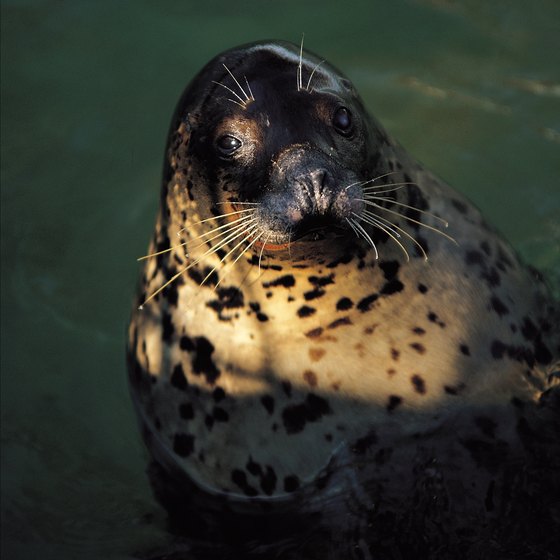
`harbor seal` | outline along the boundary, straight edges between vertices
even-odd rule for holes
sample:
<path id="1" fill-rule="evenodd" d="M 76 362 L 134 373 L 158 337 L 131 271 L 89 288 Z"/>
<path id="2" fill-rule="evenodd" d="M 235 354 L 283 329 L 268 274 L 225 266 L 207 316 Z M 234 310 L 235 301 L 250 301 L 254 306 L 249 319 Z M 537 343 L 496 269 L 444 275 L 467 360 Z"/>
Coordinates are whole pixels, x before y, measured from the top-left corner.
<path id="1" fill-rule="evenodd" d="M 229 50 L 209 62 L 184 91 L 172 120 L 166 152 L 160 210 L 129 328 L 128 359 L 131 392 L 152 461 L 150 472 L 156 495 L 168 510 L 175 528 L 209 546 L 233 546 L 284 552 L 298 558 L 372 558 L 382 554 L 434 553 L 459 542 L 464 551 L 484 533 L 490 543 L 499 531 L 490 521 L 511 507 L 511 497 L 526 491 L 515 467 L 526 460 L 528 444 L 547 454 L 546 431 L 556 397 L 554 367 L 559 355 L 557 310 L 538 274 L 521 263 L 513 250 L 485 221 L 474 206 L 414 160 L 367 112 L 351 81 L 325 61 L 288 43 L 262 42 Z"/>

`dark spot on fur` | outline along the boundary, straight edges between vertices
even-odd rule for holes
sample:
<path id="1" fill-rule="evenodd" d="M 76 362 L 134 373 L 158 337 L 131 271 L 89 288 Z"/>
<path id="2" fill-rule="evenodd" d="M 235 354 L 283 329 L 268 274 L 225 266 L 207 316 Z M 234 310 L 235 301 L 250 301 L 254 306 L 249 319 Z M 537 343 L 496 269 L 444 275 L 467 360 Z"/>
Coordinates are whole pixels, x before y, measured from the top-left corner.
<path id="1" fill-rule="evenodd" d="M 194 411 L 193 407 L 191 403 L 182 403 L 179 407 L 179 413 L 182 419 L 186 420 L 190 420 L 194 418 Z"/>
<path id="2" fill-rule="evenodd" d="M 494 359 L 502 359 L 507 349 L 507 346 L 502 342 L 498 340 L 494 340 L 491 344 L 491 346 L 490 350 L 492 355 Z"/>
<path id="3" fill-rule="evenodd" d="M 534 346 L 534 357 L 539 363 L 544 365 L 552 362 L 552 355 L 550 351 L 542 341 L 540 333 L 539 334 L 535 341 Z"/>
<path id="4" fill-rule="evenodd" d="M 394 361 L 398 361 L 400 354 L 399 350 L 392 348 L 391 351 L 391 356 Z"/>
<path id="5" fill-rule="evenodd" d="M 394 410 L 401 404 L 403 400 L 402 397 L 396 396 L 397 395 L 393 395 L 389 396 L 388 402 L 386 407 L 388 412 L 392 412 Z"/>
<path id="6" fill-rule="evenodd" d="M 423 284 L 419 283 L 417 287 L 419 292 L 423 294 L 427 293 L 428 289 L 428 287 Z"/>
<path id="7" fill-rule="evenodd" d="M 308 317 L 312 315 L 316 312 L 316 309 L 308 306 L 303 306 L 298 309 L 297 314 L 300 318 L 304 318 Z"/>
<path id="8" fill-rule="evenodd" d="M 349 253 L 339 259 L 336 260 L 331 262 L 326 265 L 326 268 L 335 268 L 340 264 L 347 264 L 352 261 L 353 255 L 353 254 L 349 252 Z"/>
<path id="9" fill-rule="evenodd" d="M 399 292 L 403 290 L 404 286 L 399 280 L 393 279 L 385 284 L 381 289 L 380 293 L 384 295 L 391 295 Z"/>
<path id="10" fill-rule="evenodd" d="M 348 317 L 343 317 L 332 322 L 326 327 L 329 329 L 334 329 L 340 326 L 345 325 L 351 325 L 352 323 L 351 319 Z"/>
<path id="11" fill-rule="evenodd" d="M 368 449 L 376 444 L 378 440 L 376 432 L 372 430 L 365 436 L 357 440 L 351 447 L 352 452 L 359 455 L 363 455 Z"/>
<path id="12" fill-rule="evenodd" d="M 427 316 L 428 320 L 436 324 L 442 328 L 444 328 L 445 327 L 445 323 L 441 320 L 439 318 L 437 314 L 433 312 L 429 312 Z"/>
<path id="13" fill-rule="evenodd" d="M 424 335 L 426 331 L 423 328 L 419 327 L 414 327 L 412 330 L 413 333 L 419 335 Z"/>
<path id="14" fill-rule="evenodd" d="M 290 288 L 295 286 L 295 280 L 294 276 L 290 274 L 291 275 L 285 275 L 268 282 L 263 283 L 263 288 L 275 287 L 282 286 L 280 287 Z"/>
<path id="15" fill-rule="evenodd" d="M 334 274 L 329 274 L 331 275 L 321 277 L 317 276 L 311 276 L 307 279 L 313 286 L 318 287 L 322 287 L 330 284 L 334 284 Z"/>
<path id="16" fill-rule="evenodd" d="M 267 495 L 271 495 L 274 491 L 276 487 L 277 477 L 274 470 L 270 466 L 266 466 L 266 470 L 261 476 L 261 488 L 263 492 Z"/>
<path id="17" fill-rule="evenodd" d="M 319 288 L 315 288 L 315 289 L 308 291 L 303 294 L 305 300 L 308 301 L 322 297 L 325 293 L 326 293 L 324 289 Z"/>
<path id="18" fill-rule="evenodd" d="M 502 441 L 487 442 L 482 440 L 471 438 L 461 442 L 464 447 L 469 451 L 471 457 L 478 467 L 484 468 L 491 473 L 495 473 L 502 464 L 507 461 L 508 445 Z"/>
<path id="19" fill-rule="evenodd" d="M 247 496 L 256 496 L 258 493 L 256 489 L 248 484 L 247 479 L 245 472 L 239 469 L 235 469 L 232 471 L 231 478 L 232 482 L 238 486 Z"/>
<path id="20" fill-rule="evenodd" d="M 501 281 L 501 277 L 497 270 L 493 266 L 487 270 L 481 273 L 481 278 L 486 281 L 489 287 L 492 288 L 500 285 Z"/>
<path id="21" fill-rule="evenodd" d="M 491 306 L 493 309 L 500 317 L 504 315 L 509 313 L 509 310 L 505 305 L 498 297 L 494 295 L 491 299 L 490 302 Z"/>
<path id="22" fill-rule="evenodd" d="M 177 282 L 173 282 L 161 291 L 163 296 L 167 301 L 170 306 L 176 306 L 178 302 L 178 288 L 179 284 Z"/>
<path id="23" fill-rule="evenodd" d="M 225 399 L 226 395 L 225 390 L 221 387 L 216 387 L 212 393 L 212 396 L 215 402 L 220 402 Z"/>
<path id="24" fill-rule="evenodd" d="M 399 261 L 387 261 L 379 264 L 379 266 L 382 270 L 384 274 L 386 280 L 389 281 L 393 280 L 397 276 L 400 266 Z"/>
<path id="25" fill-rule="evenodd" d="M 468 209 L 466 204 L 456 199 L 451 199 L 452 204 L 458 212 L 462 214 L 466 214 Z"/>
<path id="26" fill-rule="evenodd" d="M 521 331 L 523 335 L 526 340 L 530 341 L 534 340 L 538 333 L 538 330 L 534 323 L 527 317 L 525 317 L 521 326 Z"/>
<path id="27" fill-rule="evenodd" d="M 459 348 L 461 353 L 466 356 L 470 356 L 470 351 L 469 347 L 465 344 L 460 344 Z"/>
<path id="28" fill-rule="evenodd" d="M 178 433 L 174 435 L 173 449 L 176 454 L 182 457 L 187 457 L 191 455 L 194 450 L 194 436 L 188 434 Z"/>
<path id="29" fill-rule="evenodd" d="M 425 394 L 426 392 L 426 387 L 424 379 L 420 376 L 420 375 L 416 374 L 411 376 L 411 381 L 412 383 L 415 391 L 420 394 Z"/>
<path id="30" fill-rule="evenodd" d="M 262 469 L 260 465 L 254 461 L 250 456 L 249 459 L 245 467 L 250 474 L 254 476 L 258 476 L 262 473 Z"/>
<path id="31" fill-rule="evenodd" d="M 265 395 L 260 398 L 262 404 L 267 411 L 270 415 L 273 414 L 274 410 L 275 402 L 273 397 L 269 395 Z"/>
<path id="32" fill-rule="evenodd" d="M 181 350 L 190 352 L 194 350 L 195 349 L 195 345 L 193 341 L 193 340 L 186 336 L 182 336 L 180 340 L 180 346 Z"/>
<path id="33" fill-rule="evenodd" d="M 347 297 L 343 297 L 338 301 L 336 305 L 336 309 L 339 311 L 344 311 L 349 309 L 353 307 L 353 303 L 351 299 Z"/>
<path id="34" fill-rule="evenodd" d="M 409 346 L 415 350 L 417 352 L 422 355 L 425 354 L 426 350 L 426 349 L 423 344 L 415 342 L 416 343 L 411 343 Z"/>
<path id="35" fill-rule="evenodd" d="M 287 492 L 293 492 L 299 488 L 300 484 L 298 477 L 295 475 L 289 475 L 284 478 L 284 491 Z"/>
<path id="36" fill-rule="evenodd" d="M 482 254 L 477 250 L 468 250 L 465 255 L 465 261 L 467 265 L 471 265 L 475 264 L 482 265 L 484 262 L 484 258 Z"/>
<path id="37" fill-rule="evenodd" d="M 357 307 L 362 313 L 365 312 L 369 311 L 372 307 L 373 304 L 378 298 L 379 297 L 377 293 L 375 293 L 368 296 L 367 296 L 358 302 Z"/>
<path id="38" fill-rule="evenodd" d="M 204 374 L 208 383 L 213 384 L 219 376 L 220 372 L 213 361 L 211 356 L 214 351 L 214 347 L 210 341 L 204 337 L 198 337 L 193 340 L 185 336 L 181 340 L 181 348 L 193 354 L 191 357 L 192 366 L 194 374 Z"/>
<path id="39" fill-rule="evenodd" d="M 310 370 L 307 370 L 303 372 L 303 378 L 306 383 L 312 387 L 315 387 L 317 384 L 317 376 L 314 372 Z"/>
<path id="40" fill-rule="evenodd" d="M 288 381 L 282 381 L 281 384 L 282 388 L 284 392 L 288 398 L 291 398 L 292 394 L 292 386 L 290 382 Z"/>
<path id="41" fill-rule="evenodd" d="M 164 313 L 162 317 L 162 338 L 166 343 L 170 343 L 172 337 L 174 333 L 174 327 L 170 313 Z"/>
<path id="42" fill-rule="evenodd" d="M 457 386 L 444 385 L 444 390 L 446 394 L 454 396 L 458 395 L 465 387 L 466 386 L 462 383 Z"/>
<path id="43" fill-rule="evenodd" d="M 487 241 L 483 241 L 480 243 L 480 247 L 484 253 L 488 256 L 490 256 L 491 252 L 490 246 L 489 245 Z"/>
<path id="44" fill-rule="evenodd" d="M 304 334 L 309 338 L 317 338 L 323 333 L 323 329 L 322 327 L 318 327 L 311 330 Z"/>
<path id="45" fill-rule="evenodd" d="M 261 312 L 258 312 L 256 315 L 258 321 L 261 322 L 265 322 L 269 320 L 269 317 L 265 314 Z"/>
<path id="46" fill-rule="evenodd" d="M 303 403 L 285 407 L 282 413 L 282 417 L 285 429 L 288 434 L 300 433 L 304 429 L 306 422 L 314 422 L 320 420 L 323 415 L 327 415 L 333 413 L 327 400 L 314 394 L 309 393 Z"/>
<path id="47" fill-rule="evenodd" d="M 495 431 L 497 427 L 497 423 L 492 419 L 485 416 L 475 417 L 475 424 L 481 431 L 484 435 L 490 438 L 495 438 Z"/>
<path id="48" fill-rule="evenodd" d="M 225 310 L 242 308 L 244 305 L 244 299 L 242 291 L 235 287 L 224 287 L 217 290 L 218 299 L 209 301 L 206 305 L 218 313 L 218 317 L 222 320 L 230 320 L 230 317 L 225 316 L 221 313 Z"/>
<path id="49" fill-rule="evenodd" d="M 229 419 L 229 414 L 222 408 L 217 406 L 215 407 L 214 407 L 212 415 L 215 420 L 221 422 L 227 422 Z"/>
<path id="50" fill-rule="evenodd" d="M 188 384 L 184 372 L 182 365 L 179 362 L 174 368 L 170 378 L 171 385 L 178 389 L 182 391 L 186 391 Z"/>

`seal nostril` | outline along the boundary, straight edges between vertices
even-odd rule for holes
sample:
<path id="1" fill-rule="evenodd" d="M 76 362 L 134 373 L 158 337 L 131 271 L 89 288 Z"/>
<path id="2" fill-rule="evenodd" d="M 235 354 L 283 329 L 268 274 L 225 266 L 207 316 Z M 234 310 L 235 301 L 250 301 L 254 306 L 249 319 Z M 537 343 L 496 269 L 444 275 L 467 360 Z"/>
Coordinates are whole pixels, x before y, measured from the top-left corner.
<path id="1" fill-rule="evenodd" d="M 311 183 L 316 194 L 322 193 L 322 192 L 327 185 L 328 181 L 328 172 L 324 169 L 319 169 L 311 172 L 310 175 Z"/>

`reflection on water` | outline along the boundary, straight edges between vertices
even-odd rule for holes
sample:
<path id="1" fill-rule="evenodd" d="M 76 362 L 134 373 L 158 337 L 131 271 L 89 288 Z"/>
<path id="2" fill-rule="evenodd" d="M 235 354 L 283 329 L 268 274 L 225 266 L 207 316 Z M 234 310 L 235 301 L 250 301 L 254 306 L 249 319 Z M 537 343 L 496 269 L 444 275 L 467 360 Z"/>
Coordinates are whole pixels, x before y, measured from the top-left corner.
<path id="1" fill-rule="evenodd" d="M 476 1 L 357 1 L 340 5 L 278 3 L 246 2 L 246 14 L 226 1 L 191 8 L 185 3 L 159 6 L 137 2 L 106 4 L 8 0 L 2 6 L 2 550 L 6 558 L 130 558 L 165 544 L 164 515 L 153 500 L 144 472 L 145 458 L 129 402 L 124 369 L 124 332 L 136 275 L 135 257 L 144 253 L 156 208 L 162 152 L 169 119 L 178 94 L 193 73 L 216 52 L 237 44 L 271 36 L 296 41 L 305 30 L 307 46 L 334 62 L 352 78 L 374 115 L 425 164 L 471 197 L 531 263 L 543 270 L 558 294 L 560 282 L 560 197 L 557 192 L 560 127 L 558 120 L 559 78 L 554 53 L 559 51 L 557 4 L 551 0 L 528 12 L 522 0 L 499 5 Z"/>

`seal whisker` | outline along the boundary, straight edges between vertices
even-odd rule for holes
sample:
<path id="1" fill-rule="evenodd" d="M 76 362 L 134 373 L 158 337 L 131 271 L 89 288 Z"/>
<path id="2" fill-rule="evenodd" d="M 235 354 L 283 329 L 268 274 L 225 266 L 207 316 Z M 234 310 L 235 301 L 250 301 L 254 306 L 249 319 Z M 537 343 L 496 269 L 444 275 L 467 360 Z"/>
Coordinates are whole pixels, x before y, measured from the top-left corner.
<path id="1" fill-rule="evenodd" d="M 316 71 L 325 61 L 326 60 L 321 60 L 320 62 L 316 64 L 311 73 L 308 80 L 305 90 L 308 92 L 310 92 L 310 85 L 313 77 Z"/>
<path id="2" fill-rule="evenodd" d="M 206 239 L 201 243 L 195 247 L 193 247 L 193 250 L 199 247 L 206 245 L 211 241 L 220 237 L 224 235 L 229 236 L 240 231 L 241 231 L 249 225 L 255 222 L 257 218 L 252 218 L 252 219 L 242 222 L 229 229 L 227 229 L 210 238 Z M 199 239 L 203 237 L 208 234 L 208 235 L 212 234 L 216 230 L 212 230 L 196 238 Z M 228 236 L 222 240 L 218 243 L 222 243 L 226 239 L 226 243 L 229 241 Z"/>
<path id="3" fill-rule="evenodd" d="M 258 206 L 262 204 L 263 203 L 255 202 L 249 202 L 231 201 L 227 201 L 223 202 L 217 202 L 216 205 L 232 204 L 239 205 L 249 205 Z"/>
<path id="4" fill-rule="evenodd" d="M 194 241 L 211 234 L 219 230 L 233 226 L 235 224 L 251 218 L 251 215 L 247 216 L 244 216 L 236 220 L 215 228 L 196 237 L 189 241 Z M 173 245 L 166 249 L 145 255 L 137 259 L 138 262 L 144 260 L 164 254 L 181 247 L 187 246 L 189 242 L 184 242 L 179 244 Z M 198 222 L 192 225 L 197 225 L 220 217 L 234 215 L 243 212 L 253 212 L 253 210 L 241 210 L 243 211 L 234 212 L 213 218 L 209 218 Z M 194 247 L 195 249 L 203 245 L 208 241 L 216 238 L 229 232 L 230 230 L 226 229 L 226 231 L 222 232 L 218 235 L 207 240 L 205 242 Z M 183 228 L 177 232 L 178 236 L 188 228 Z"/>
<path id="5" fill-rule="evenodd" d="M 303 89 L 302 80 L 302 70 L 303 50 L 304 38 L 304 34 L 302 34 L 302 38 L 300 46 L 299 60 L 298 64 L 297 73 L 297 90 L 298 92 L 302 90 Z"/>
<path id="6" fill-rule="evenodd" d="M 226 259 L 238 249 L 242 245 L 250 238 L 253 231 L 258 228 L 258 225 L 255 225 L 244 231 L 240 233 L 233 238 L 235 239 L 243 235 L 244 235 L 243 239 L 227 252 L 205 277 L 200 284 L 202 286 L 206 281 Z M 215 290 L 221 281 L 220 278 L 216 284 L 215 284 L 214 288 Z"/>
<path id="7" fill-rule="evenodd" d="M 239 101 L 235 101 L 228 98 L 228 100 L 232 101 L 237 104 L 244 108 L 245 108 L 245 101 L 234 91 L 226 85 L 220 82 L 214 81 L 212 82 L 224 88 L 234 95 Z"/>
<path id="8" fill-rule="evenodd" d="M 235 77 L 228 67 L 224 64 L 223 65 L 223 66 L 235 82 L 245 97 L 246 98 L 246 102 L 248 102 L 252 100 Z M 242 101 L 244 104 L 246 103 Z"/>
<path id="9" fill-rule="evenodd" d="M 422 253 L 426 262 L 428 259 L 428 257 L 423 246 L 409 233 L 404 229 L 389 220 L 380 216 L 376 214 L 373 214 L 377 220 L 379 220 L 384 223 L 389 225 L 393 228 L 397 230 L 412 241 L 419 249 Z M 365 213 L 372 214 L 371 212 L 365 210 Z M 443 233 L 438 230 L 435 230 L 437 233 Z"/>
<path id="10" fill-rule="evenodd" d="M 451 241 L 455 244 L 458 245 L 457 241 L 451 236 L 434 227 L 414 219 L 401 213 L 394 210 L 389 209 L 379 205 L 379 204 L 361 199 L 366 204 L 378 208 L 382 210 L 401 217 L 409 221 L 431 230 L 445 237 Z"/>
<path id="11" fill-rule="evenodd" d="M 412 185 L 417 186 L 416 182 L 403 182 L 399 183 L 388 183 L 380 185 L 365 187 L 363 189 L 364 192 L 374 191 L 374 194 L 380 194 L 386 192 L 390 192 L 396 190 L 405 186 Z M 377 189 L 389 189 L 381 191 Z"/>
<path id="12" fill-rule="evenodd" d="M 446 229 L 450 225 L 446 220 L 432 213 L 418 208 L 413 206 L 402 203 L 388 197 L 380 197 L 368 195 L 366 198 L 369 200 L 381 200 L 385 201 L 385 200 L 389 201 L 393 204 L 407 208 L 421 213 L 429 216 L 436 220 L 440 221 Z"/>
<path id="13" fill-rule="evenodd" d="M 387 173 L 386 173 L 373 178 L 363 181 L 358 181 L 351 184 L 344 188 L 347 190 L 353 186 L 359 185 L 362 186 L 380 179 L 390 175 L 400 173 L 400 171 L 392 171 Z M 381 185 L 381 187 L 385 186 L 387 185 Z"/>
<path id="14" fill-rule="evenodd" d="M 246 76 L 244 74 L 244 78 L 248 89 L 250 94 L 250 99 L 251 101 L 255 101 L 255 99 L 252 91 L 248 80 Z"/>
<path id="15" fill-rule="evenodd" d="M 375 190 L 375 195 L 383 194 L 391 192 L 394 192 L 401 189 L 405 187 L 407 185 L 399 185 L 394 187 L 388 188 L 385 190 Z M 383 185 L 385 186 L 373 187 L 367 187 L 363 189 L 364 195 L 368 196 L 372 193 L 368 192 L 373 189 L 383 188 L 384 187 L 388 187 L 388 185 Z"/>
<path id="16" fill-rule="evenodd" d="M 221 218 L 236 215 L 243 213 L 250 213 L 254 212 L 254 209 L 242 209 L 244 210 L 240 210 L 227 213 L 211 217 L 212 218 L 207 218 L 194 223 L 192 226 L 197 225 Z M 183 229 L 179 231 L 182 231 L 186 229 L 187 228 L 181 228 Z M 232 223 L 234 222 L 229 222 Z"/>
<path id="17" fill-rule="evenodd" d="M 388 235 L 395 241 L 405 254 L 407 262 L 411 260 L 408 252 L 402 243 L 397 239 L 401 237 L 399 233 L 393 230 L 392 226 L 387 226 L 378 221 L 376 216 L 370 212 L 364 212 L 362 216 L 362 220 L 376 227 L 384 232 Z"/>
<path id="18" fill-rule="evenodd" d="M 241 220 L 237 220 L 229 224 L 225 224 L 222 226 L 214 228 L 192 239 L 192 241 L 198 240 L 213 234 L 218 231 L 223 229 L 225 231 L 221 231 L 215 235 L 206 239 L 201 243 L 193 248 L 193 250 L 208 243 L 208 242 L 225 235 L 232 233 L 241 229 L 251 223 L 255 221 L 255 219 L 248 216 Z"/>
<path id="19" fill-rule="evenodd" d="M 164 289 L 188 270 L 200 263 L 202 259 L 215 253 L 225 245 L 236 239 L 242 235 L 247 231 L 246 224 L 241 224 L 240 226 L 236 226 L 233 231 L 226 238 L 221 240 L 216 246 L 210 248 L 202 255 L 178 272 L 170 279 L 157 289 L 147 298 L 144 301 L 139 307 L 140 309 Z M 245 241 L 243 241 L 232 250 L 227 253 L 225 258 L 242 243 Z M 250 231 L 259 226 L 255 225 L 250 227 Z M 212 271 L 213 272 L 217 268 L 218 264 Z M 218 237 L 224 234 L 222 232 Z M 222 260 L 219 262 L 223 262 L 223 258 Z M 203 245 L 202 243 L 199 247 Z"/>
<path id="20" fill-rule="evenodd" d="M 180 244 L 171 246 L 168 248 L 163 250 L 148 254 L 138 258 L 137 259 L 138 262 L 167 253 L 177 248 L 188 245 L 187 244 L 187 242 L 185 242 Z"/>
<path id="21" fill-rule="evenodd" d="M 259 256 L 258 266 L 259 278 L 260 276 L 262 271 L 261 270 L 261 263 L 263 255 L 264 250 L 267 242 L 270 237 L 271 237 L 272 233 L 270 230 L 264 241 L 262 245 L 261 250 Z"/>
<path id="22" fill-rule="evenodd" d="M 243 256 L 262 236 L 264 232 L 261 227 L 258 230 L 258 234 L 241 252 L 232 262 L 226 264 L 223 270 L 229 267 L 231 269 Z M 225 277 L 226 277 L 229 271 L 227 273 L 222 275 L 214 287 L 214 291 Z M 248 240 L 253 235 L 250 232 L 242 241 L 238 246 Z"/>
<path id="23" fill-rule="evenodd" d="M 379 254 L 377 248 L 375 244 L 368 233 L 366 231 L 361 225 L 359 222 L 354 220 L 354 224 L 357 229 L 362 233 L 362 238 L 363 236 L 373 248 L 375 252 L 375 257 L 376 261 L 379 257 Z M 360 219 L 360 216 L 354 212 L 352 212 L 353 215 L 359 219 Z"/>
<path id="24" fill-rule="evenodd" d="M 173 276 L 161 286 L 157 289 L 148 297 L 144 301 L 138 308 L 139 310 L 143 310 L 144 305 L 159 294 L 163 290 L 189 269 L 191 265 L 189 265 L 182 269 Z"/>

